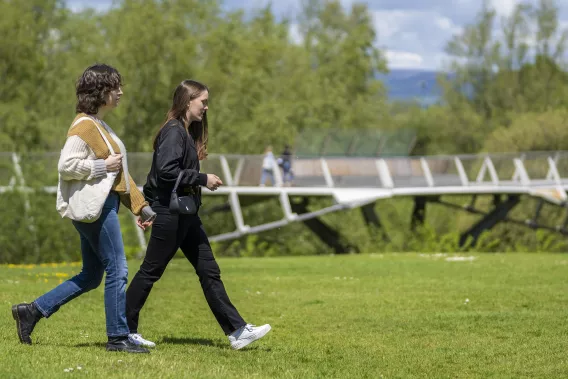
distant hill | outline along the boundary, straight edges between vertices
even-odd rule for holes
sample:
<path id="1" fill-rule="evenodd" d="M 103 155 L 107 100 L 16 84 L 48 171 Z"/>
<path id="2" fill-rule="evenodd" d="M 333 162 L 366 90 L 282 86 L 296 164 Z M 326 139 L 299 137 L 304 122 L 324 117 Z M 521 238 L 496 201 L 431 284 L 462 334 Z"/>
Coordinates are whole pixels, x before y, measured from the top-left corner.
<path id="1" fill-rule="evenodd" d="M 388 91 L 389 100 L 416 100 L 425 106 L 433 104 L 440 100 L 441 90 L 437 84 L 437 76 L 440 72 L 434 71 L 407 69 L 391 69 L 388 74 L 378 74 L 377 77 L 383 81 Z"/>

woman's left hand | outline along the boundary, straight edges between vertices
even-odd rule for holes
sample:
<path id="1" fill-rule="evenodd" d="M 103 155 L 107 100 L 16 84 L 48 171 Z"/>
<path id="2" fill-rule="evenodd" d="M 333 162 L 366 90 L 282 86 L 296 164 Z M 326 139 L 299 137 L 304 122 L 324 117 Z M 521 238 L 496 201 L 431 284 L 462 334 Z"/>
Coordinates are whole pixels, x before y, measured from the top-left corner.
<path id="1" fill-rule="evenodd" d="M 140 217 L 138 217 L 136 222 L 138 226 L 139 227 L 143 230 L 144 230 L 152 225 L 153 221 L 148 221 L 142 222 Z"/>

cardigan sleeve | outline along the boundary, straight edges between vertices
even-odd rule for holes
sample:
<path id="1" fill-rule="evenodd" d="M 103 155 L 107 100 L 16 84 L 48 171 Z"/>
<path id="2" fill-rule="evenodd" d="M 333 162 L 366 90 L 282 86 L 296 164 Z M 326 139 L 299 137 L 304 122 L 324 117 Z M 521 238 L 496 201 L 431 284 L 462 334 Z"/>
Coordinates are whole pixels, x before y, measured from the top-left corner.
<path id="1" fill-rule="evenodd" d="M 89 156 L 94 156 L 94 153 L 87 143 L 77 136 L 68 137 L 62 150 L 58 164 L 58 171 L 63 180 L 89 180 L 100 177 L 104 177 L 107 173 L 106 166 L 104 159 L 90 159 Z"/>
<path id="2" fill-rule="evenodd" d="M 136 184 L 129 174 L 129 183 L 130 189 L 129 193 L 121 193 L 120 196 L 121 203 L 129 209 L 136 216 L 140 215 L 141 211 L 144 207 L 150 204 L 145 200 L 144 196 L 138 188 Z"/>

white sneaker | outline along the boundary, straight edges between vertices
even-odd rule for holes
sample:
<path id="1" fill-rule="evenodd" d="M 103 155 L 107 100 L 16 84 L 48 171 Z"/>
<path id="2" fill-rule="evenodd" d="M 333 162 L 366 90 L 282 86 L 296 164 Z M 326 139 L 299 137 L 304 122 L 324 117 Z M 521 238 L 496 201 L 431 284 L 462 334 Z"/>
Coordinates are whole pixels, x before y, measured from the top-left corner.
<path id="1" fill-rule="evenodd" d="M 228 337 L 232 348 L 236 350 L 240 349 L 257 340 L 261 338 L 267 334 L 271 330 L 271 326 L 268 324 L 256 327 L 258 326 L 247 324 L 234 332 L 230 335 Z"/>
<path id="2" fill-rule="evenodd" d="M 142 335 L 137 333 L 135 334 L 129 334 L 129 341 L 134 344 L 139 346 L 150 347 L 154 347 L 157 345 L 153 342 L 145 339 L 141 336 Z"/>

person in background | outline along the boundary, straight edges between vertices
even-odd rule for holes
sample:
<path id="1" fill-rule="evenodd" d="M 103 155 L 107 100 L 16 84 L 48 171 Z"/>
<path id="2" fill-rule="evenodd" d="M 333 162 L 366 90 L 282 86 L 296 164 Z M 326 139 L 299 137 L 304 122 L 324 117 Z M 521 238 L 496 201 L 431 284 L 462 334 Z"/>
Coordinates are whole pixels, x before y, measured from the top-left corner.
<path id="1" fill-rule="evenodd" d="M 281 155 L 278 159 L 278 163 L 281 168 L 282 166 L 283 174 L 283 182 L 284 186 L 288 186 L 292 184 L 293 177 L 292 164 L 291 160 L 292 156 L 289 145 L 285 145 L 285 148 Z"/>
<path id="2" fill-rule="evenodd" d="M 275 157 L 272 151 L 272 146 L 268 145 L 265 150 L 262 166 L 260 185 L 261 187 L 265 187 L 266 179 L 270 178 L 271 183 L 274 187 L 275 183 L 274 174 L 273 170 L 276 165 Z"/>

